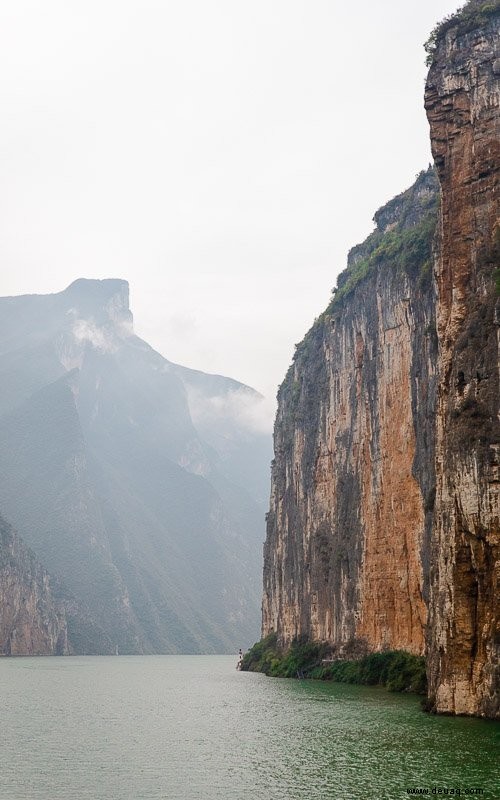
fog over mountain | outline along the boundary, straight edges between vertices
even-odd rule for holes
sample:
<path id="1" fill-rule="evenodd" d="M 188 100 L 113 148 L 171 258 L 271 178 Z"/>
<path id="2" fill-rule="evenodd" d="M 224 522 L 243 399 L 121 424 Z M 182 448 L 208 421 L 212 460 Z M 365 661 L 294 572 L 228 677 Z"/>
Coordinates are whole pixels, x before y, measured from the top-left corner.
<path id="1" fill-rule="evenodd" d="M 260 621 L 261 560 L 271 443 L 259 416 L 263 398 L 254 390 L 228 378 L 204 374 L 171 363 L 134 334 L 125 280 L 78 280 L 58 294 L 0 298 L 0 509 L 54 578 L 59 597 L 65 603 L 70 647 L 76 652 L 225 652 L 248 644 L 258 637 Z"/>

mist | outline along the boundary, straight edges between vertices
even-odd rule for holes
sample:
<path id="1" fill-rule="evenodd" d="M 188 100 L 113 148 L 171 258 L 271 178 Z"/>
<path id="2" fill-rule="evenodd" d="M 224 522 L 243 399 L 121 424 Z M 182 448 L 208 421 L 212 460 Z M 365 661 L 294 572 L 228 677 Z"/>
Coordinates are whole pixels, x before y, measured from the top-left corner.
<path id="1" fill-rule="evenodd" d="M 20 0 L 0 8 L 0 151 L 0 256 L 3 264 L 0 295 L 59 291 L 78 277 L 125 277 L 130 283 L 137 332 L 173 362 L 234 377 L 273 399 L 298 342 L 327 303 L 338 272 L 344 267 L 348 249 L 368 235 L 374 210 L 408 186 L 431 159 L 422 96 L 426 70 L 423 44 L 437 20 L 455 8 L 456 0 L 403 4 L 394 2 L 345 4 L 321 0 L 243 4 L 225 1 L 172 3 L 104 0 L 81 5 Z"/>

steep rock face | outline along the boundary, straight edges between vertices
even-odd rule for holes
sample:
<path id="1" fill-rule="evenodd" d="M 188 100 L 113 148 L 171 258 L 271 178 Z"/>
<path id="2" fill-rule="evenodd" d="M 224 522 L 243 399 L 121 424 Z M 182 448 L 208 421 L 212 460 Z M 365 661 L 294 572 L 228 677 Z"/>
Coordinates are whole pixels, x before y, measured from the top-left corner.
<path id="1" fill-rule="evenodd" d="M 500 647 L 498 573 L 500 547 L 499 494 L 500 432 L 499 413 L 499 336 L 500 310 L 493 271 L 499 267 L 500 227 L 497 190 L 500 159 L 500 57 L 499 44 L 500 4 L 473 2 L 438 31 L 436 48 L 426 87 L 426 107 L 431 129 L 432 146 L 442 191 L 442 208 L 437 276 L 438 290 L 437 325 L 439 340 L 439 375 L 436 458 L 437 487 L 436 522 L 433 538 L 429 641 L 429 693 L 437 711 L 494 716 L 500 715 L 498 651 Z"/>
<path id="2" fill-rule="evenodd" d="M 61 604 L 54 599 L 48 575 L 32 553 L 28 550 L 4 519 L 0 515 L 0 655 L 60 655 L 68 653 L 67 627 L 64 610 Z"/>
<path id="3" fill-rule="evenodd" d="M 433 469 L 436 342 L 434 324 L 434 293 L 431 277 L 431 248 L 436 218 L 437 184 L 433 170 L 421 174 L 412 188 L 386 205 L 375 217 L 377 228 L 367 241 L 350 252 L 347 270 L 339 279 L 337 292 L 329 308 L 318 320 L 297 349 L 294 361 L 279 392 L 271 500 L 264 559 L 263 636 L 275 630 L 283 646 L 298 636 L 328 642 L 340 652 L 401 648 L 419 654 L 423 652 L 427 589 L 426 581 L 434 490 Z"/>

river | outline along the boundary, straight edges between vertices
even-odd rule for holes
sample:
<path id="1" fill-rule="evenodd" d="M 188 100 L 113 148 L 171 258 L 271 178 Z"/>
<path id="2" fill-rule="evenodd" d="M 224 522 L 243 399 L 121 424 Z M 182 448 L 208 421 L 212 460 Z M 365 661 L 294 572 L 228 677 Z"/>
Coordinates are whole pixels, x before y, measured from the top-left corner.
<path id="1" fill-rule="evenodd" d="M 0 659 L 1 714 L 0 769 L 0 798 L 7 800 L 298 800 L 408 798 L 408 789 L 442 789 L 480 789 L 484 798 L 497 798 L 500 724 L 481 720 L 430 716 L 420 710 L 418 697 L 391 694 L 382 689 L 338 684 L 268 678 L 235 670 L 236 657 L 218 656 L 105 657 L 27 658 Z"/>

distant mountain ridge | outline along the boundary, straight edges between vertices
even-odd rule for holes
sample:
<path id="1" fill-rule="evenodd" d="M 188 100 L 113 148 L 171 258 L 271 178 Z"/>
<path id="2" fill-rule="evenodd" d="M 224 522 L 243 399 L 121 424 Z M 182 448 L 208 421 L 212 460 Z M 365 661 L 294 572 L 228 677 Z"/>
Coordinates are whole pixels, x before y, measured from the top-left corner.
<path id="1" fill-rule="evenodd" d="M 134 334 L 127 281 L 79 279 L 57 295 L 0 297 L 0 509 L 55 578 L 61 594 L 66 596 L 69 643 L 76 652 L 228 652 L 251 641 L 259 627 L 261 547 L 264 535 L 263 511 L 271 449 L 270 436 L 252 423 L 263 399 L 257 392 L 231 379 L 207 374 L 172 364 Z"/>

